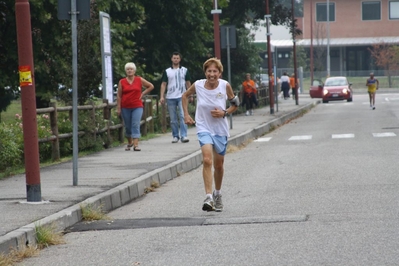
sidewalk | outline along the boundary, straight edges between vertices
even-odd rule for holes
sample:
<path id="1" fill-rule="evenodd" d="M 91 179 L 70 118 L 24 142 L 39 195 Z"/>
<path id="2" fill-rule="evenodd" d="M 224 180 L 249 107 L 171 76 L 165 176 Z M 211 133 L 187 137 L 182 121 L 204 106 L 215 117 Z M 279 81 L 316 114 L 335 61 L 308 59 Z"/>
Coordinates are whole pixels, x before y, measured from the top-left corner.
<path id="1" fill-rule="evenodd" d="M 189 143 L 171 143 L 172 137 L 170 133 L 163 134 L 147 141 L 140 141 L 141 152 L 125 151 L 123 146 L 109 149 L 98 153 L 83 157 L 78 159 L 78 186 L 73 186 L 72 161 L 42 168 L 40 174 L 42 199 L 48 203 L 32 204 L 26 204 L 26 175 L 18 175 L 0 181 L 0 253 L 7 253 L 11 247 L 16 248 L 23 245 L 35 243 L 34 233 L 35 225 L 55 225 L 60 231 L 81 220 L 80 203 L 103 204 L 106 211 L 117 208 L 143 195 L 146 187 L 151 187 L 151 182 L 155 181 L 162 184 L 184 173 L 201 166 L 202 158 L 196 135 L 196 129 L 193 127 L 188 130 Z M 303 110 L 309 110 L 320 101 L 302 94 L 299 98 L 299 105 L 296 105 L 294 100 L 281 100 L 274 108 L 275 113 L 271 115 L 269 106 L 255 110 L 253 116 L 237 115 L 232 118 L 233 122 L 230 132 L 229 144 L 238 146 L 247 140 L 255 138 L 268 132 L 270 127 L 276 127 L 302 114 Z"/>

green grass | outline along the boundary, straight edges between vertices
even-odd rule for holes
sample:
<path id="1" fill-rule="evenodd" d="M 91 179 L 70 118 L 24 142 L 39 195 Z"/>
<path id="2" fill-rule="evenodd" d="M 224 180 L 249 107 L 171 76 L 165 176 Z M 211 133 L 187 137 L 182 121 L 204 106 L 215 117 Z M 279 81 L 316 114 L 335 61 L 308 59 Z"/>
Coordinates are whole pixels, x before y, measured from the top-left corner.
<path id="1" fill-rule="evenodd" d="M 90 204 L 81 204 L 80 207 L 82 214 L 82 219 L 85 221 L 105 220 L 109 220 L 111 218 L 107 216 L 104 210 L 103 211 L 104 206 L 102 205 L 95 207 L 94 205 Z"/>
<path id="2" fill-rule="evenodd" d="M 38 249 L 42 249 L 51 245 L 57 245 L 65 243 L 64 239 L 63 238 L 63 233 L 56 230 L 55 225 L 47 226 L 35 225 L 35 235 L 37 243 Z"/>
<path id="3" fill-rule="evenodd" d="M 12 102 L 8 107 L 6 111 L 7 112 L 1 112 L 0 115 L 0 122 L 6 122 L 6 123 L 14 120 L 15 118 L 15 114 L 17 114 L 22 115 L 22 111 L 21 102 L 20 100 L 14 100 L 16 101 L 12 101 Z"/>

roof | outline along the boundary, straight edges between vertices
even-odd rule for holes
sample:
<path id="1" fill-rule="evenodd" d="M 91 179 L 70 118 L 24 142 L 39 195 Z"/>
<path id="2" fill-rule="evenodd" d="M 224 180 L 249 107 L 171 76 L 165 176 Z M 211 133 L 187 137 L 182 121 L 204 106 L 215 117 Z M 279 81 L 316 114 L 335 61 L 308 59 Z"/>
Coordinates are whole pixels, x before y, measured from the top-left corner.
<path id="1" fill-rule="evenodd" d="M 365 38 L 330 38 L 330 46 L 336 47 L 345 46 L 366 46 L 378 43 L 383 42 L 390 44 L 399 44 L 399 37 L 367 37 Z M 291 39 L 287 40 L 271 40 L 272 45 L 278 48 L 289 48 L 293 46 L 293 43 Z M 302 46 L 311 46 L 311 39 L 298 39 L 296 42 L 297 45 Z M 267 40 L 258 40 L 254 41 L 255 45 L 261 48 L 266 47 Z M 323 45 L 327 45 L 327 39 L 318 40 L 314 38 L 313 41 L 313 46 L 318 45 L 318 42 Z"/>

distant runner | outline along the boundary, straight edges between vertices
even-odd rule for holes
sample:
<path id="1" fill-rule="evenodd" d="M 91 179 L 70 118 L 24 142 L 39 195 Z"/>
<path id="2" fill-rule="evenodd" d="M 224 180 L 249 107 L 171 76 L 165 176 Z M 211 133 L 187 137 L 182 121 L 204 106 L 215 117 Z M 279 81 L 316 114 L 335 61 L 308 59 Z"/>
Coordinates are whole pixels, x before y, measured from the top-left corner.
<path id="1" fill-rule="evenodd" d="M 370 73 L 370 77 L 371 78 L 367 79 L 366 85 L 368 88 L 369 97 L 370 101 L 370 108 L 373 110 L 375 110 L 375 98 L 376 90 L 378 90 L 379 84 L 379 80 L 374 78 L 374 73 Z"/>

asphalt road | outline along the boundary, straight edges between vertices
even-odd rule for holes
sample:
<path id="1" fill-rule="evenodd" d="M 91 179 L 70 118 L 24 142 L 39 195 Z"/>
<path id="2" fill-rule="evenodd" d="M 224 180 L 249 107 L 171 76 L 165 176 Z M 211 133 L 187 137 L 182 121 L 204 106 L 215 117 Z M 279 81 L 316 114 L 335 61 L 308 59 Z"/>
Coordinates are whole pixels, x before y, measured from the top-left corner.
<path id="1" fill-rule="evenodd" d="M 393 94 L 377 94 L 376 110 L 370 110 L 367 95 L 356 95 L 353 103 L 333 102 L 319 105 L 303 116 L 250 143 L 243 149 L 227 154 L 225 161 L 225 177 L 223 187 L 224 212 L 202 212 L 201 207 L 204 196 L 201 167 L 172 180 L 155 191 L 108 214 L 113 220 L 85 225 L 76 224 L 65 237 L 67 244 L 44 249 L 38 257 L 25 260 L 21 265 L 230 265 L 399 265 L 399 233 L 398 196 L 399 184 L 397 170 L 397 160 L 399 153 L 399 97 Z"/>

